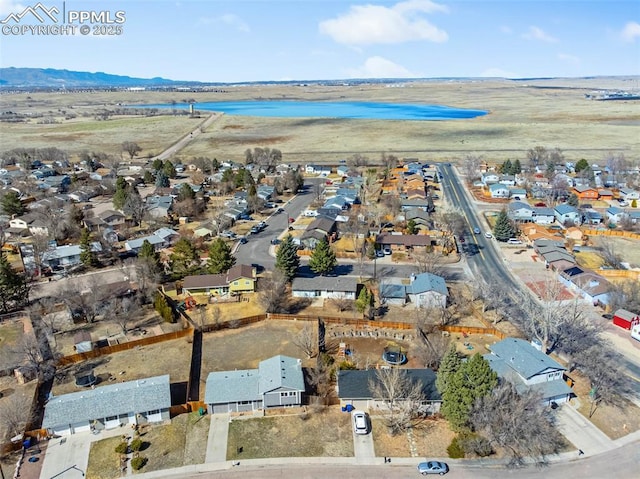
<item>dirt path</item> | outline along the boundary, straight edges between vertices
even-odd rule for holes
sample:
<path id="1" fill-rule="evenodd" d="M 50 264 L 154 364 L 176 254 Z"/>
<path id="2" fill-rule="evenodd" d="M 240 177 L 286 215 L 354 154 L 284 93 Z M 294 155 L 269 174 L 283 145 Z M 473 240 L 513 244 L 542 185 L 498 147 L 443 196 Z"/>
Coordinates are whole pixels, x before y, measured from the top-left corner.
<path id="1" fill-rule="evenodd" d="M 158 155 L 152 158 L 151 161 L 158 159 L 165 160 L 176 154 L 189 144 L 193 140 L 203 133 L 204 130 L 218 120 L 225 114 L 222 113 L 213 113 L 192 131 L 187 135 L 182 138 Z"/>

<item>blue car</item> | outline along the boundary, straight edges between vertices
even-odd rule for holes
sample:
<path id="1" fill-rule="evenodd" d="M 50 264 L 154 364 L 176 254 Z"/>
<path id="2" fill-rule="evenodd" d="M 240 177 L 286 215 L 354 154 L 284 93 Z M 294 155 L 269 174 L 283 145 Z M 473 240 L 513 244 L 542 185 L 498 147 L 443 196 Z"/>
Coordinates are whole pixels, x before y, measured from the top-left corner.
<path id="1" fill-rule="evenodd" d="M 436 461 L 426 461 L 428 462 L 423 462 L 419 464 L 417 468 L 419 473 L 423 475 L 434 474 L 445 475 L 449 470 L 447 463 Z"/>

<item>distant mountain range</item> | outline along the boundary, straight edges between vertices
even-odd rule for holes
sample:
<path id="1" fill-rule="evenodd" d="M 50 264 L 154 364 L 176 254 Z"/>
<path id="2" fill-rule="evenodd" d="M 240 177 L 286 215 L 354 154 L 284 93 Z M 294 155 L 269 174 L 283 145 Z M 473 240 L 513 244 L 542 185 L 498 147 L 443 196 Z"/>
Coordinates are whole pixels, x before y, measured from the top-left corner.
<path id="1" fill-rule="evenodd" d="M 82 72 L 56 69 L 7 67 L 9 68 L 0 68 L 0 87 L 9 88 L 63 88 L 92 87 L 96 88 L 115 87 L 141 87 L 189 85 L 199 84 L 199 82 L 180 82 L 158 77 L 148 79 L 109 74 L 101 72 Z"/>

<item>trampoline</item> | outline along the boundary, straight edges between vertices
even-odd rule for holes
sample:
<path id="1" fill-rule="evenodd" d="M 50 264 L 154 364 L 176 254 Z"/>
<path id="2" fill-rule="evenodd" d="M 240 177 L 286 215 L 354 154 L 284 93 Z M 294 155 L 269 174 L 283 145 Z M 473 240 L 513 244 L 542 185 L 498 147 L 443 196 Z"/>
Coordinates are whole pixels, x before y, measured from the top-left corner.
<path id="1" fill-rule="evenodd" d="M 388 364 L 393 365 L 400 365 L 404 364 L 407 360 L 406 355 L 402 352 L 401 348 L 385 348 L 385 349 L 382 355 L 382 359 Z"/>

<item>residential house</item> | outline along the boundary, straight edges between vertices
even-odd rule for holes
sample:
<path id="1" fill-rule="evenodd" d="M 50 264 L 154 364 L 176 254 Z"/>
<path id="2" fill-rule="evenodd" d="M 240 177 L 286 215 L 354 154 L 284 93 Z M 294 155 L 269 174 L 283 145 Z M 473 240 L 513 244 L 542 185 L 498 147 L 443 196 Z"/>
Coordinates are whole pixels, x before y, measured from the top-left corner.
<path id="1" fill-rule="evenodd" d="M 348 174 L 350 169 L 351 168 L 345 165 L 341 165 L 336 168 L 336 172 L 339 176 L 344 177 L 346 177 Z"/>
<path id="2" fill-rule="evenodd" d="M 64 245 L 49 250 L 43 253 L 42 258 L 42 264 L 52 269 L 67 268 L 81 264 L 80 256 L 82 251 L 80 245 Z M 93 242 L 91 245 L 91 251 L 98 253 L 102 251 L 102 245 L 98 242 Z"/>
<path id="3" fill-rule="evenodd" d="M 484 356 L 501 381 L 506 381 L 514 385 L 517 391 L 521 394 L 531 391 L 540 395 L 544 404 L 568 402 L 574 393 L 564 379 L 566 368 L 529 343 L 521 339 L 513 338 L 507 338 L 490 346 L 491 353 Z"/>
<path id="4" fill-rule="evenodd" d="M 380 297 L 382 302 L 394 305 L 399 305 L 404 306 L 408 301 L 419 308 L 424 307 L 446 307 L 448 295 L 448 292 L 444 278 L 430 273 L 423 273 L 416 275 L 412 275 L 408 278 L 386 278 L 381 281 L 380 286 Z"/>
<path id="5" fill-rule="evenodd" d="M 278 355 L 260 362 L 257 369 L 253 369 L 213 372 L 209 373 L 206 381 L 205 400 L 209 414 L 262 410 L 273 408 L 294 407 L 302 404 L 302 397 L 305 392 L 305 386 L 301 363 L 302 360 L 282 355 Z"/>
<path id="6" fill-rule="evenodd" d="M 579 225 L 581 222 L 581 218 L 580 214 L 576 208 L 567 204 L 560 204 L 554 208 L 554 212 L 556 220 L 563 225 L 568 222 Z"/>
<path id="7" fill-rule="evenodd" d="M 218 229 L 214 223 L 214 221 L 209 221 L 201 224 L 196 228 L 194 230 L 194 237 L 199 238 L 209 239 L 217 234 Z"/>
<path id="8" fill-rule="evenodd" d="M 292 282 L 292 296 L 295 297 L 356 300 L 356 296 L 358 283 L 356 277 L 344 276 L 318 276 L 314 277 L 295 277 Z"/>
<path id="9" fill-rule="evenodd" d="M 503 185 L 511 187 L 514 187 L 516 184 L 516 179 L 514 175 L 500 175 L 498 182 Z"/>
<path id="10" fill-rule="evenodd" d="M 41 215 L 37 213 L 28 213 L 22 216 L 14 218 L 9 221 L 9 227 L 16 230 L 28 230 L 31 235 L 37 235 L 48 236 L 48 228 Z"/>
<path id="11" fill-rule="evenodd" d="M 508 217 L 512 220 L 516 222 L 534 222 L 534 209 L 527 203 L 519 201 L 515 201 L 508 204 Z"/>
<path id="12" fill-rule="evenodd" d="M 375 384 L 380 381 L 379 370 L 373 368 L 365 370 L 337 370 L 337 384 L 338 396 L 342 406 L 350 405 L 359 410 L 379 409 L 388 407 L 384 399 L 375 394 L 376 389 Z M 431 414 L 439 412 L 441 403 L 441 397 L 435 385 L 436 375 L 432 369 L 402 369 L 411 383 L 420 385 L 424 400 L 418 407 L 418 413 Z M 406 398 L 397 398 L 401 400 Z"/>
<path id="13" fill-rule="evenodd" d="M 42 183 L 47 186 L 43 189 L 50 189 L 58 193 L 64 193 L 71 184 L 71 178 L 67 175 L 56 175 L 42 178 Z"/>
<path id="14" fill-rule="evenodd" d="M 534 222 L 538 224 L 542 224 L 546 225 L 551 224 L 555 221 L 555 214 L 553 208 L 541 207 L 534 207 L 533 212 L 534 218 Z"/>
<path id="15" fill-rule="evenodd" d="M 597 225 L 603 223 L 603 215 L 599 212 L 595 210 L 586 210 L 583 214 L 583 224 L 592 225 Z"/>
<path id="16" fill-rule="evenodd" d="M 140 424 L 162 422 L 170 419 L 171 397 L 169 375 L 165 375 L 125 382 L 120 382 L 50 398 L 46 403 L 42 427 L 54 435 L 65 436 L 80 432 L 88 432 L 93 429 L 112 429 L 128 424 Z"/>
<path id="17" fill-rule="evenodd" d="M 608 189 L 599 189 L 598 192 L 598 199 L 602 201 L 612 201 L 614 197 L 614 195 L 612 191 Z"/>
<path id="18" fill-rule="evenodd" d="M 159 237 L 163 242 L 164 247 L 169 247 L 173 245 L 180 238 L 180 234 L 176 231 L 172 229 L 166 227 L 162 227 L 154 231 L 153 235 Z"/>
<path id="19" fill-rule="evenodd" d="M 432 221 L 429 214 L 423 210 L 418 208 L 412 208 L 405 211 L 404 215 L 407 222 L 412 221 L 418 226 L 421 226 L 426 228 L 430 228 Z"/>
<path id="20" fill-rule="evenodd" d="M 561 173 L 555 175 L 555 179 L 554 180 L 556 183 L 561 182 L 565 182 L 568 187 L 572 188 L 575 186 L 575 182 L 573 177 L 569 176 L 566 174 Z"/>
<path id="21" fill-rule="evenodd" d="M 324 216 L 317 216 L 308 226 L 300 238 L 300 242 L 307 248 L 314 249 L 320 241 L 334 234 L 337 229 L 337 224 L 335 220 Z"/>
<path id="22" fill-rule="evenodd" d="M 271 199 L 276 189 L 272 186 L 265 185 L 261 185 L 256 189 L 256 193 L 257 197 L 265 201 Z"/>
<path id="23" fill-rule="evenodd" d="M 149 242 L 153 246 L 156 251 L 172 246 L 180 237 L 179 233 L 169 228 L 163 227 L 153 232 L 151 235 L 126 241 L 125 244 L 125 250 L 133 252 L 137 254 L 142 246 L 145 240 Z"/>
<path id="24" fill-rule="evenodd" d="M 329 176 L 332 172 L 331 166 L 319 165 L 305 165 L 305 173 L 310 174 L 319 175 L 317 176 L 325 177 Z"/>
<path id="25" fill-rule="evenodd" d="M 605 278 L 590 270 L 577 266 L 573 266 L 562 271 L 559 276 L 559 280 L 567 287 L 581 296 L 584 300 L 596 305 L 601 304 L 606 306 L 609 302 L 609 294 L 614 288 Z"/>
<path id="26" fill-rule="evenodd" d="M 225 273 L 197 275 L 186 276 L 183 280 L 183 291 L 187 294 L 205 294 L 223 297 L 246 293 L 251 293 L 255 292 L 256 280 L 256 269 L 249 265 L 235 265 Z"/>
<path id="27" fill-rule="evenodd" d="M 627 210 L 627 213 L 632 224 L 635 224 L 640 223 L 640 211 L 638 210 Z"/>
<path id="28" fill-rule="evenodd" d="M 401 199 L 401 209 L 404 211 L 411 209 L 417 208 L 422 210 L 426 212 L 429 206 L 429 203 L 427 199 L 422 199 L 418 198 L 416 199 L 412 199 L 406 198 L 408 199 Z"/>
<path id="29" fill-rule="evenodd" d="M 170 195 L 152 195 L 154 196 L 149 196 L 145 199 L 146 205 L 149 215 L 153 218 L 164 218 L 168 217 L 172 209 L 173 201 L 173 197 Z"/>
<path id="30" fill-rule="evenodd" d="M 640 199 L 640 192 L 630 188 L 622 188 L 619 190 L 619 194 L 620 198 L 630 203 L 631 201 Z"/>
<path id="31" fill-rule="evenodd" d="M 126 224 L 126 218 L 124 214 L 118 211 L 112 210 L 105 210 L 97 215 L 97 217 L 104 221 L 105 224 L 110 227 L 117 230 Z"/>
<path id="32" fill-rule="evenodd" d="M 326 200 L 322 208 L 338 208 L 342 210 L 348 210 L 351 204 L 348 199 L 342 196 L 337 195 L 333 197 Z"/>
<path id="33" fill-rule="evenodd" d="M 526 189 L 520 188 L 510 188 L 510 198 L 519 201 L 525 200 L 527 197 L 527 193 Z"/>
<path id="34" fill-rule="evenodd" d="M 592 187 L 583 185 L 578 185 L 573 188 L 573 191 L 580 200 L 598 200 L 598 190 Z"/>
<path id="35" fill-rule="evenodd" d="M 492 198 L 510 198 L 510 191 L 508 187 L 502 184 L 498 183 L 493 184 L 489 185 L 489 191 Z"/>
<path id="36" fill-rule="evenodd" d="M 432 246 L 434 242 L 430 235 L 425 235 L 391 234 L 383 233 L 378 235 L 375 243 L 381 247 L 389 246 L 392 251 L 399 251 L 412 250 L 423 251 Z"/>
<path id="37" fill-rule="evenodd" d="M 621 208 L 617 207 L 609 207 L 605 213 L 607 222 L 611 224 L 617 224 L 623 220 L 627 215 L 626 211 Z"/>
<path id="38" fill-rule="evenodd" d="M 487 186 L 493 184 L 498 183 L 500 179 L 499 175 L 493 172 L 486 172 L 481 176 L 481 180 L 484 185 Z"/>
<path id="39" fill-rule="evenodd" d="M 546 267 L 555 271 L 562 271 L 568 268 L 570 268 L 576 265 L 576 261 L 574 256 L 564 248 L 564 246 L 551 244 L 545 245 L 541 244 L 539 239 L 534 246 L 535 249 L 540 258 L 544 260 Z"/>

